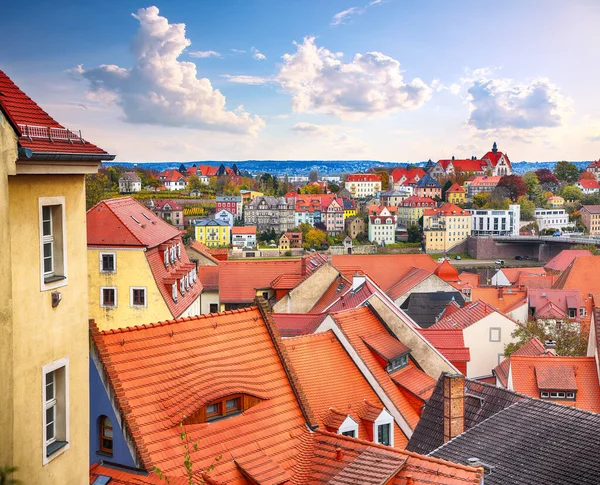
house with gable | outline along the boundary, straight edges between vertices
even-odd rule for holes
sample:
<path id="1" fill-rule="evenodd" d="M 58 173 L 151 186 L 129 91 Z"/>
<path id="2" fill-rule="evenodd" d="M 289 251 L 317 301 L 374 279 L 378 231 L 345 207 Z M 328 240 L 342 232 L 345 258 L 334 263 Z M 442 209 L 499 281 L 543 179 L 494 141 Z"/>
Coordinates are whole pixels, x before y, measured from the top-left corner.
<path id="1" fill-rule="evenodd" d="M 482 156 L 482 160 L 489 161 L 492 168 L 492 176 L 501 176 L 510 175 L 513 173 L 512 169 L 512 165 L 508 157 L 508 155 L 498 150 L 496 141 L 494 142 L 492 150 L 488 152 Z"/>
<path id="2" fill-rule="evenodd" d="M 426 197 L 410 196 L 402 201 L 398 206 L 398 225 L 405 227 L 418 224 L 419 220 L 423 215 L 425 210 L 429 208 L 432 209 L 436 207 L 437 203 L 432 198 Z"/>
<path id="3" fill-rule="evenodd" d="M 329 235 L 336 236 L 344 232 L 344 204 L 343 200 L 336 197 L 334 197 L 330 200 L 322 203 L 323 211 L 322 221 L 326 224 L 326 230 Z"/>
<path id="4" fill-rule="evenodd" d="M 226 224 L 231 227 L 233 227 L 235 218 L 234 214 L 229 211 L 225 209 L 220 209 L 222 210 L 218 210 L 215 214 L 214 219 L 222 222 Z"/>
<path id="5" fill-rule="evenodd" d="M 148 203 L 150 210 L 167 222 L 181 230 L 184 228 L 184 223 L 183 206 L 180 204 L 171 200 L 158 200 L 150 199 Z"/>
<path id="6" fill-rule="evenodd" d="M 584 195 L 596 193 L 600 191 L 600 185 L 597 180 L 593 179 L 580 179 L 575 185 L 581 190 Z"/>
<path id="7" fill-rule="evenodd" d="M 200 296 L 203 286 L 198 282 L 195 263 L 191 263 L 181 241 L 180 231 L 160 218 L 134 199 L 128 197 L 101 201 L 87 211 L 87 247 L 89 302 L 89 315 L 102 330 L 121 328 L 150 321 L 158 321 L 200 314 Z"/>
<path id="8" fill-rule="evenodd" d="M 231 243 L 234 248 L 250 248 L 255 247 L 257 243 L 256 236 L 256 227 L 252 226 L 233 226 L 231 229 Z"/>
<path id="9" fill-rule="evenodd" d="M 181 174 L 178 170 L 172 169 L 167 169 L 159 174 L 158 177 L 163 184 L 167 190 L 178 191 L 185 190 L 187 186 L 187 180 L 185 176 Z"/>
<path id="10" fill-rule="evenodd" d="M 395 234 L 397 223 L 397 210 L 395 207 L 381 206 L 377 206 L 369 208 L 368 227 L 368 239 L 372 242 L 381 245 L 395 244 Z"/>
<path id="11" fill-rule="evenodd" d="M 434 199 L 437 198 L 441 198 L 442 187 L 431 175 L 427 174 L 419 180 L 415 185 L 414 194 L 417 197 L 422 197 Z"/>
<path id="12" fill-rule="evenodd" d="M 466 192 L 464 188 L 459 185 L 455 182 L 446 192 L 445 199 L 446 197 L 446 202 L 454 204 L 463 204 L 466 200 Z"/>
<path id="13" fill-rule="evenodd" d="M 119 179 L 118 183 L 119 185 L 119 193 L 133 193 L 141 191 L 142 187 L 142 182 L 138 175 L 134 172 L 125 172 Z"/>

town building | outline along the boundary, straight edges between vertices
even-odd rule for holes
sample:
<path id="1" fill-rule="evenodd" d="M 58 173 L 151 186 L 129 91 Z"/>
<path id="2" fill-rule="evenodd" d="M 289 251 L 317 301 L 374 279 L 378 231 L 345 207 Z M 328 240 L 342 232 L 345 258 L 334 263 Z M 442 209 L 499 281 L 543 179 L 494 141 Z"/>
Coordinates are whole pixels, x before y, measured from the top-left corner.
<path id="1" fill-rule="evenodd" d="M 195 265 L 191 263 L 181 241 L 180 231 L 164 221 L 134 199 L 128 197 L 101 201 L 87 212 L 88 246 L 89 315 L 101 329 L 121 328 L 142 322 L 157 321 L 183 316 L 200 314 L 201 285 L 197 282 Z"/>
<path id="2" fill-rule="evenodd" d="M 215 214 L 214 219 L 225 223 L 230 226 L 233 226 L 235 217 L 232 213 L 225 209 L 220 209 L 222 210 L 218 210 Z"/>
<path id="3" fill-rule="evenodd" d="M 503 176 L 512 174 L 512 166 L 508 156 L 497 149 L 497 144 L 494 142 L 492 150 L 488 152 L 479 159 L 474 156 L 469 159 L 456 159 L 453 156 L 451 159 L 439 160 L 429 174 L 435 177 L 446 176 L 452 176 L 461 173 L 471 173 L 477 175 Z"/>
<path id="4" fill-rule="evenodd" d="M 361 198 L 361 199 L 373 196 L 380 192 L 382 188 L 381 176 L 373 174 L 351 174 L 347 176 L 345 183 L 345 187 L 351 194 L 353 198 Z"/>
<path id="5" fill-rule="evenodd" d="M 493 146 L 491 151 L 487 152 L 482 158 L 482 160 L 487 161 L 491 164 L 492 168 L 492 176 L 500 176 L 510 175 L 513 173 L 512 169 L 512 165 L 508 157 L 508 155 L 498 150 L 496 142 L 494 142 Z"/>
<path id="6" fill-rule="evenodd" d="M 584 195 L 596 193 L 600 191 L 600 185 L 597 180 L 593 179 L 580 179 L 575 185 L 581 190 Z"/>
<path id="7" fill-rule="evenodd" d="M 180 204 L 171 200 L 159 200 L 149 199 L 148 204 L 150 210 L 155 214 L 170 224 L 176 227 L 180 230 L 184 228 L 184 223 L 183 206 Z"/>
<path id="8" fill-rule="evenodd" d="M 406 227 L 413 225 L 417 225 L 425 210 L 435 208 L 437 205 L 435 201 L 431 198 L 427 197 L 411 196 L 401 202 L 398 206 L 398 225 Z"/>
<path id="9" fill-rule="evenodd" d="M 252 226 L 233 226 L 231 229 L 231 243 L 234 248 L 250 248 L 255 247 L 257 243 L 256 236 L 256 227 Z"/>
<path id="10" fill-rule="evenodd" d="M 88 407 L 89 403 L 88 356 L 88 335 L 85 327 L 88 320 L 88 277 L 85 240 L 85 175 L 97 173 L 100 162 L 115 158 L 83 138 L 79 132 L 66 129 L 25 94 L 4 72 L 0 71 L 0 242 L 2 246 L 0 296 L 0 425 L 2 432 L 0 443 L 0 468 L 16 466 L 15 479 L 24 484 L 88 483 L 89 449 Z"/>
<path id="11" fill-rule="evenodd" d="M 351 239 L 353 240 L 357 238 L 359 234 L 365 233 L 365 222 L 363 218 L 358 216 L 354 216 L 345 220 L 345 224 L 346 232 Z"/>
<path id="12" fill-rule="evenodd" d="M 370 209 L 368 218 L 369 222 L 368 229 L 368 235 L 369 241 L 381 245 L 395 244 L 395 234 L 397 222 L 397 212 L 394 207 L 380 206 Z"/>
<path id="13" fill-rule="evenodd" d="M 559 196 L 552 196 L 547 199 L 547 202 L 550 208 L 559 208 L 563 207 L 565 202 L 564 198 L 563 198 Z"/>
<path id="14" fill-rule="evenodd" d="M 291 198 L 267 196 L 262 196 L 256 198 L 247 204 L 244 210 L 244 221 L 245 225 L 255 225 L 258 231 L 265 231 L 273 229 L 277 233 L 285 232 L 295 227 L 295 200 Z"/>
<path id="15" fill-rule="evenodd" d="M 520 224 L 520 208 L 519 204 L 509 205 L 509 210 L 475 209 L 471 209 L 468 211 L 472 216 L 472 236 L 519 236 Z"/>
<path id="16" fill-rule="evenodd" d="M 133 193 L 141 191 L 142 187 L 142 182 L 138 175 L 134 172 L 125 172 L 119 179 L 119 193 Z"/>
<path id="17" fill-rule="evenodd" d="M 257 197 L 259 197 L 265 195 L 261 192 L 249 190 L 240 190 L 240 195 L 242 198 L 242 204 L 243 204 Z"/>
<path id="18" fill-rule="evenodd" d="M 545 271 L 550 274 L 560 274 L 567 269 L 574 259 L 580 256 L 592 256 L 592 253 L 588 250 L 563 250 L 554 257 L 555 258 L 550 259 L 544 266 Z"/>
<path id="19" fill-rule="evenodd" d="M 466 200 L 466 192 L 461 186 L 456 183 L 454 183 L 446 192 L 445 196 L 446 202 L 454 204 L 464 204 Z"/>
<path id="20" fill-rule="evenodd" d="M 600 182 L 600 160 L 596 161 L 594 161 L 589 164 L 586 168 L 586 172 L 592 173 L 595 177 L 598 182 Z"/>
<path id="21" fill-rule="evenodd" d="M 232 214 L 236 220 L 241 220 L 243 216 L 243 199 L 241 195 L 239 196 L 216 196 L 216 212 L 219 212 L 221 210 L 226 210 Z"/>
<path id="22" fill-rule="evenodd" d="M 538 277 L 547 275 L 545 269 L 540 267 L 524 267 L 520 268 L 510 267 L 503 267 L 497 271 L 491 279 L 491 285 L 496 286 L 509 286 L 518 287 L 523 285 L 525 279 Z"/>
<path id="23" fill-rule="evenodd" d="M 446 252 L 450 251 L 458 245 L 466 241 L 472 230 L 472 216 L 468 211 L 450 203 L 444 203 L 441 207 L 433 209 L 426 209 L 423 214 L 423 227 L 425 247 L 427 252 Z"/>
<path id="24" fill-rule="evenodd" d="M 322 218 L 322 200 L 319 196 L 311 195 L 300 195 L 295 198 L 295 209 L 294 218 L 296 227 L 303 223 L 307 223 L 314 227 L 315 224 L 321 222 Z"/>
<path id="25" fill-rule="evenodd" d="M 425 176 L 426 172 L 423 168 L 410 166 L 405 167 L 399 167 L 393 170 L 391 174 L 390 178 L 393 183 L 393 188 L 396 190 L 406 187 L 414 185 L 422 178 Z"/>
<path id="26" fill-rule="evenodd" d="M 431 176 L 427 174 L 415 184 L 414 195 L 418 197 L 423 197 L 435 199 L 436 198 L 441 199 L 442 188 L 440 184 Z"/>
<path id="27" fill-rule="evenodd" d="M 580 208 L 581 221 L 591 235 L 600 235 L 600 205 L 585 205 Z"/>
<path id="28" fill-rule="evenodd" d="M 159 180 L 163 183 L 164 187 L 168 190 L 178 191 L 185 190 L 187 186 L 187 180 L 185 176 L 181 174 L 178 170 L 171 169 L 167 169 L 158 175 Z"/>
<path id="29" fill-rule="evenodd" d="M 208 219 L 198 219 L 193 222 L 195 238 L 197 241 L 209 247 L 220 247 L 229 246 L 231 239 L 231 227 L 228 223 L 221 220 L 206 218 Z"/>
<path id="30" fill-rule="evenodd" d="M 401 202 L 410 197 L 412 191 L 404 190 L 404 188 L 383 192 L 380 195 L 381 204 L 388 206 L 399 206 Z"/>
<path id="31" fill-rule="evenodd" d="M 344 213 L 343 200 L 335 197 L 323 204 L 322 220 L 325 224 L 327 233 L 331 235 L 336 236 L 344 232 Z"/>
<path id="32" fill-rule="evenodd" d="M 279 250 L 288 250 L 293 249 L 302 248 L 303 239 L 301 232 L 286 232 L 279 238 L 278 245 Z"/>
<path id="33" fill-rule="evenodd" d="M 580 327 L 580 323 L 586 315 L 586 311 L 581 293 L 576 289 L 533 288 L 529 288 L 528 291 L 529 318 L 545 324 L 551 330 L 570 324 L 572 328 L 579 331 Z"/>
<path id="34" fill-rule="evenodd" d="M 490 193 L 495 189 L 499 182 L 501 178 L 500 176 L 492 176 L 482 175 L 474 178 L 469 184 L 467 190 L 467 198 L 472 199 L 474 195 L 484 192 L 488 192 Z"/>
<path id="35" fill-rule="evenodd" d="M 344 212 L 343 217 L 344 221 L 349 218 L 352 217 L 356 216 L 357 211 L 356 210 L 356 204 L 354 200 L 347 198 L 340 198 L 343 204 L 343 210 Z"/>
<path id="36" fill-rule="evenodd" d="M 569 223 L 569 214 L 563 209 L 550 209 L 536 208 L 535 211 L 534 218 L 538 225 L 540 231 L 549 228 L 562 230 L 563 229 L 570 226 L 574 226 L 574 223 Z"/>

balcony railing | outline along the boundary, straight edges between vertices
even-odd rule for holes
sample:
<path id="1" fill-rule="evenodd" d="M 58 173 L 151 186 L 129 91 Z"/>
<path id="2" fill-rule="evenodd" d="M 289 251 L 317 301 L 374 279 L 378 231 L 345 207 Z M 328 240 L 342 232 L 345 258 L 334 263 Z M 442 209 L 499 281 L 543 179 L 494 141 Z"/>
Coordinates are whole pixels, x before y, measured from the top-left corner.
<path id="1" fill-rule="evenodd" d="M 85 142 L 81 135 L 81 131 L 73 131 L 65 128 L 47 127 L 24 124 L 19 124 L 18 127 L 22 134 L 22 137 L 32 139 L 46 139 L 50 141 L 58 140 L 61 141 L 75 142 L 84 144 Z"/>

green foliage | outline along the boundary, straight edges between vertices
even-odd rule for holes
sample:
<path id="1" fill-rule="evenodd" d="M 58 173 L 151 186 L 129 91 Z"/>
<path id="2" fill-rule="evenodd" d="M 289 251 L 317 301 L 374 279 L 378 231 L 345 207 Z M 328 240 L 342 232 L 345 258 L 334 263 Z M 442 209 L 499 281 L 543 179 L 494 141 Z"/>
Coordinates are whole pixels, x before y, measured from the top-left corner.
<path id="1" fill-rule="evenodd" d="M 554 169 L 554 174 L 559 181 L 563 181 L 569 184 L 575 183 L 578 179 L 579 171 L 576 166 L 572 163 L 565 161 L 559 161 L 556 165 Z"/>
<path id="2" fill-rule="evenodd" d="M 200 178 L 196 175 L 191 175 L 188 179 L 188 188 L 191 190 L 197 190 L 201 191 L 205 186 L 204 185 L 200 180 Z"/>
<path id="3" fill-rule="evenodd" d="M 304 245 L 308 247 L 321 247 L 327 239 L 327 235 L 325 231 L 315 228 L 311 228 L 307 233 L 304 241 Z"/>
<path id="4" fill-rule="evenodd" d="M 595 256 L 599 254 L 599 251 L 597 246 L 593 244 L 580 244 L 572 247 L 573 250 L 587 250 L 589 251 Z"/>
<path id="5" fill-rule="evenodd" d="M 508 344 L 505 348 L 504 354 L 508 357 L 512 353 L 518 349 L 532 338 L 536 337 L 543 343 L 547 340 L 552 340 L 556 342 L 556 351 L 558 355 L 565 356 L 581 356 L 586 355 L 588 334 L 580 332 L 580 326 L 578 322 L 564 322 L 557 324 L 546 323 L 542 320 L 530 320 L 523 325 L 518 325 L 512 336 L 517 339 L 517 342 Z"/>
<path id="6" fill-rule="evenodd" d="M 561 189 L 560 195 L 566 200 L 581 200 L 583 195 L 583 194 L 580 188 L 574 185 L 566 185 Z"/>
<path id="7" fill-rule="evenodd" d="M 328 186 L 329 191 L 332 193 L 338 193 L 340 189 L 340 187 L 338 184 L 330 183 Z"/>
<path id="8" fill-rule="evenodd" d="M 418 242 L 401 242 L 399 243 L 386 244 L 386 248 L 391 249 L 395 249 L 414 248 L 420 248 L 422 243 Z"/>
<path id="9" fill-rule="evenodd" d="M 517 201 L 517 203 L 520 207 L 521 220 L 525 220 L 525 221 L 534 219 L 535 211 L 535 203 L 531 201 L 525 196 L 521 196 Z"/>
<path id="10" fill-rule="evenodd" d="M 525 185 L 526 186 L 528 195 L 531 195 L 532 191 L 537 187 L 539 186 L 539 180 L 535 172 L 527 172 L 522 176 L 522 180 Z"/>
<path id="11" fill-rule="evenodd" d="M 104 196 L 108 186 L 109 186 L 109 178 L 104 174 L 98 173 L 96 174 L 89 174 L 85 176 L 86 204 L 86 210 L 89 210 L 93 206 L 105 198 Z"/>
<path id="12" fill-rule="evenodd" d="M 0 485 L 19 485 L 23 482 L 15 478 L 9 476 L 13 474 L 19 469 L 13 466 L 0 466 Z"/>
<path id="13" fill-rule="evenodd" d="M 475 208 L 485 208 L 489 202 L 489 201 L 491 197 L 491 193 L 487 192 L 480 192 L 473 195 L 472 200 L 473 204 Z"/>
<path id="14" fill-rule="evenodd" d="M 293 256 L 292 255 L 292 252 L 289 250 L 285 252 L 284 255 L 284 256 L 289 257 Z"/>
<path id="15" fill-rule="evenodd" d="M 258 234 L 257 239 L 260 242 L 268 242 L 272 240 L 274 240 L 274 241 L 278 239 L 277 235 L 274 229 L 272 228 L 268 230 L 262 232 Z"/>
<path id="16" fill-rule="evenodd" d="M 322 194 L 323 190 L 317 185 L 306 185 L 302 187 L 301 187 L 299 191 L 302 194 Z"/>
<path id="17" fill-rule="evenodd" d="M 421 233 L 418 226 L 413 224 L 407 227 L 408 238 L 408 242 L 411 243 L 421 243 L 422 239 Z"/>

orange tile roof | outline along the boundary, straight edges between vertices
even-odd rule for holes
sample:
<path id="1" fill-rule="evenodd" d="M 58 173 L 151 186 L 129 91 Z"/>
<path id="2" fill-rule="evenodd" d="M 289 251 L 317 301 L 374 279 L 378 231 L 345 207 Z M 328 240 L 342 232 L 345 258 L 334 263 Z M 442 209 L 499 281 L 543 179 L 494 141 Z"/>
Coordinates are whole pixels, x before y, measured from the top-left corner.
<path id="1" fill-rule="evenodd" d="M 409 269 L 416 267 L 432 272 L 436 269 L 437 264 L 430 256 L 423 254 L 415 254 L 413 255 L 333 255 L 331 258 L 332 265 L 345 275 L 348 268 L 352 273 L 359 269 L 365 274 L 368 274 L 379 287 L 385 292 L 399 281 L 398 275 L 406 275 Z"/>
<path id="2" fill-rule="evenodd" d="M 518 356 L 521 355 L 536 356 L 543 355 L 546 351 L 542 342 L 534 336 L 508 357 L 501 361 L 497 367 L 493 369 L 493 373 L 498 379 L 504 387 L 508 387 L 508 378 L 510 366 L 510 358 L 514 355 Z"/>
<path id="3" fill-rule="evenodd" d="M 431 396 L 438 380 L 427 374 L 421 370 L 410 360 L 409 365 L 392 373 L 391 376 L 392 380 L 398 385 L 409 392 L 416 397 L 426 402 Z"/>
<path id="4" fill-rule="evenodd" d="M 200 253 L 208 259 L 216 264 L 219 264 L 219 260 L 215 258 L 214 257 L 210 252 L 208 247 L 202 243 L 198 241 L 194 240 L 190 245 L 193 249 Z"/>
<path id="5" fill-rule="evenodd" d="M 463 193 L 465 192 L 464 188 L 459 185 L 459 184 L 455 182 L 447 191 L 446 193 Z"/>
<path id="6" fill-rule="evenodd" d="M 234 460 L 242 462 L 243 469 L 253 474 L 261 472 L 247 463 L 263 463 L 265 455 L 282 469 L 294 475 L 293 483 L 306 483 L 303 479 L 302 442 L 309 426 L 316 426 L 315 420 L 306 402 L 277 331 L 263 300 L 261 309 L 255 307 L 116 330 L 99 332 L 94 324 L 91 328 L 92 337 L 109 383 L 113 390 L 127 429 L 146 470 L 158 466 L 165 475 L 177 477 L 185 474 L 179 424 L 184 416 L 192 416 L 208 402 L 233 394 L 242 393 L 259 398 L 261 402 L 239 415 L 209 423 L 185 425 L 191 442 L 200 441 L 201 445 L 190 455 L 194 465 L 204 470 L 217 456 L 223 456 L 210 476 L 224 483 L 247 483 Z"/>
<path id="7" fill-rule="evenodd" d="M 276 289 L 286 289 L 290 290 L 296 287 L 299 283 L 305 279 L 305 276 L 301 275 L 291 274 L 283 274 L 276 277 L 271 284 L 271 288 Z"/>
<path id="8" fill-rule="evenodd" d="M 423 214 L 427 216 L 466 216 L 471 217 L 471 213 L 465 210 L 454 204 L 446 202 L 441 206 L 437 208 L 429 209 L 424 210 Z"/>
<path id="9" fill-rule="evenodd" d="M 231 228 L 232 234 L 239 234 L 243 235 L 252 234 L 256 234 L 256 226 L 234 226 Z"/>
<path id="10" fill-rule="evenodd" d="M 319 429 L 311 435 L 309 445 L 312 449 L 313 460 L 307 465 L 311 472 L 306 483 L 315 484 L 327 484 L 396 485 L 479 485 L 482 481 L 483 475 L 481 470 L 435 458 L 429 457 L 404 450 L 399 450 L 370 442 L 331 433 Z"/>
<path id="11" fill-rule="evenodd" d="M 565 270 L 576 257 L 583 256 L 592 256 L 592 253 L 588 250 L 563 250 L 557 255 L 546 263 L 544 267 L 547 270 L 555 271 L 560 272 Z"/>
<path id="12" fill-rule="evenodd" d="M 219 274 L 220 302 L 225 303 L 249 303 L 254 301 L 257 290 L 271 288 L 272 281 L 282 274 L 295 275 L 302 275 L 302 263 L 300 259 L 293 259 L 291 260 L 274 260 L 244 261 L 220 261 L 219 265 L 220 269 Z"/>
<path id="13" fill-rule="evenodd" d="M 517 284 L 520 277 L 527 276 L 533 276 L 540 275 L 545 276 L 546 272 L 544 268 L 540 267 L 528 267 L 516 268 L 513 267 L 509 268 L 503 268 L 500 270 L 506 277 L 511 284 Z"/>
<path id="14" fill-rule="evenodd" d="M 455 282 L 459 281 L 459 277 L 458 270 L 451 264 L 450 264 L 448 260 L 444 260 L 443 262 L 439 264 L 437 268 L 435 269 L 434 274 L 443 280 L 447 282 Z"/>
<path id="15" fill-rule="evenodd" d="M 516 307 L 526 304 L 527 293 L 525 290 L 513 289 L 508 289 L 505 287 L 477 287 L 471 289 L 472 300 L 481 300 L 498 309 L 503 312 L 507 312 Z"/>
<path id="16" fill-rule="evenodd" d="M 482 319 L 488 315 L 497 311 L 496 308 L 481 300 L 477 300 L 466 305 L 462 308 L 454 311 L 449 315 L 444 317 L 429 328 L 436 329 L 452 328 L 457 329 L 462 329 L 466 328 Z"/>
<path id="17" fill-rule="evenodd" d="M 431 272 L 424 269 L 414 267 L 409 269 L 399 281 L 386 291 L 386 294 L 393 300 L 395 300 L 417 285 L 433 274 Z"/>
<path id="18" fill-rule="evenodd" d="M 164 485 L 166 482 L 157 475 L 158 474 L 134 470 L 128 470 L 124 468 L 96 463 L 90 467 L 89 484 L 93 485 L 96 479 L 101 476 L 110 477 L 110 485 Z M 188 485 L 187 478 L 179 477 L 169 477 L 169 482 L 173 485 Z"/>
<path id="19" fill-rule="evenodd" d="M 464 338 L 462 329 L 435 329 L 429 328 L 425 329 L 419 328 L 418 331 L 447 359 L 451 362 L 470 362 L 470 352 L 469 348 L 465 347 Z"/>
<path id="20" fill-rule="evenodd" d="M 274 320 L 281 335 L 286 337 L 293 336 L 312 334 L 324 319 L 327 314 L 315 314 L 309 313 L 305 314 L 293 313 L 273 313 L 272 315 Z"/>
<path id="21" fill-rule="evenodd" d="M 283 339 L 286 349 L 311 408 L 319 424 L 336 430 L 349 414 L 358 424 L 358 438 L 366 439 L 370 436 L 365 423 L 361 418 L 361 411 L 366 400 L 379 406 L 378 416 L 385 407 L 331 330 L 323 333 Z M 398 426 L 395 424 L 395 447 L 404 448 L 408 441 Z"/>
<path id="22" fill-rule="evenodd" d="M 518 356 L 513 354 L 510 359 L 513 388 L 516 392 L 536 398 L 540 397 L 541 386 L 558 386 L 556 390 L 560 391 L 562 385 L 567 390 L 577 387 L 576 402 L 565 400 L 555 400 L 558 404 L 570 405 L 578 408 L 596 413 L 600 413 L 600 388 L 595 359 L 594 357 L 569 357 L 544 355 L 540 356 Z M 543 388 L 551 390 L 550 387 Z"/>
<path id="23" fill-rule="evenodd" d="M 478 287 L 480 283 L 480 275 L 476 273 L 465 272 L 461 272 L 459 275 L 459 279 L 461 282 L 470 284 L 473 287 Z"/>
<path id="24" fill-rule="evenodd" d="M 204 290 L 210 291 L 219 290 L 219 266 L 198 266 L 197 273 L 198 271 L 198 278 L 202 284 Z"/>
<path id="25" fill-rule="evenodd" d="M 377 380 L 379 384 L 390 398 L 411 428 L 416 426 L 419 416 L 410 403 L 398 388 L 376 356 L 363 341 L 363 337 L 372 334 L 381 332 L 385 328 L 374 313 L 366 306 L 330 314 L 347 338 L 352 346 Z"/>
<path id="26" fill-rule="evenodd" d="M 319 314 L 326 310 L 342 296 L 350 291 L 352 287 L 352 279 L 339 274 L 327 289 L 321 296 L 310 311 L 310 313 Z"/>
<path id="27" fill-rule="evenodd" d="M 398 340 L 397 338 L 393 336 L 385 329 L 380 329 L 382 330 L 366 334 L 361 337 L 364 343 L 386 361 L 389 362 L 394 359 L 405 354 L 410 353 L 411 349 Z"/>

